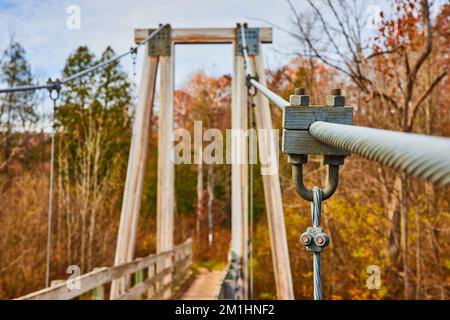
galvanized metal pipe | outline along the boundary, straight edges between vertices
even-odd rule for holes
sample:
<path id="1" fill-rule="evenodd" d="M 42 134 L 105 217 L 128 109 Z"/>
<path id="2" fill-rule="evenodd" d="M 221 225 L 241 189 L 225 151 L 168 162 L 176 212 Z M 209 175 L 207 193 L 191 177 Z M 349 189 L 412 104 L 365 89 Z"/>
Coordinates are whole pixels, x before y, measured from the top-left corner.
<path id="1" fill-rule="evenodd" d="M 336 124 L 318 121 L 310 126 L 309 132 L 312 137 L 322 142 L 378 162 L 399 171 L 403 171 L 417 176 L 430 181 L 434 183 L 446 186 L 450 185 L 450 138 L 431 136 L 371 128 L 367 127 Z"/>

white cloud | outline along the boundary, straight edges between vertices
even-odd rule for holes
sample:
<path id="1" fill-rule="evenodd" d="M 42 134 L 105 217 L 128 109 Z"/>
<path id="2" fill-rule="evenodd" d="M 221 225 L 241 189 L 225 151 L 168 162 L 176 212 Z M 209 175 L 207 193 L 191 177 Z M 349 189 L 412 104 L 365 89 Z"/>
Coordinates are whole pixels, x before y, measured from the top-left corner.
<path id="1" fill-rule="evenodd" d="M 171 23 L 173 27 L 233 27 L 237 22 L 248 21 L 247 17 L 260 17 L 282 24 L 288 19 L 289 11 L 284 0 L 265 2 L 254 0 L 245 1 L 239 0 L 220 1 L 202 0 L 183 1 L 179 0 L 154 0 L 150 1 L 134 0 L 97 0 L 93 1 L 81 0 L 62 1 L 50 0 L 19 0 L 0 0 L 0 49 L 8 44 L 8 29 L 14 30 L 17 38 L 26 48 L 30 61 L 38 75 L 44 79 L 58 76 L 68 55 L 81 45 L 86 45 L 98 55 L 110 44 L 117 52 L 123 52 L 133 45 L 133 36 L 134 28 L 145 27 L 155 27 L 160 23 Z M 218 74 L 231 72 L 232 51 L 221 46 L 188 47 L 178 47 L 176 73 L 177 84 L 182 83 L 188 75 L 198 69 L 202 69 Z M 78 5 L 81 9 L 81 30 L 69 30 L 66 26 L 67 15 L 66 10 L 69 5 Z M 281 33 L 275 30 L 275 47 L 286 41 Z M 131 62 L 125 59 L 122 64 L 127 70 L 131 71 Z M 270 61 L 277 61 L 273 58 L 274 52 L 265 50 Z M 261 25 L 261 23 L 249 21 L 250 25 Z M 138 72 L 141 65 L 139 61 L 137 67 Z"/>

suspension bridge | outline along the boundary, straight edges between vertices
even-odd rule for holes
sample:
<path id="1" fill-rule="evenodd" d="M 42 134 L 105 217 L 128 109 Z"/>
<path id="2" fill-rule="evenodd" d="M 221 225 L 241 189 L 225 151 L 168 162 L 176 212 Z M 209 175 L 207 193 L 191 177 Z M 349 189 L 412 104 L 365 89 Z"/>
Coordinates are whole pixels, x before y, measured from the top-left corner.
<path id="1" fill-rule="evenodd" d="M 239 24 L 234 28 L 178 29 L 166 24 L 154 29 L 135 29 L 135 47 L 107 61 L 62 80 L 50 80 L 44 84 L 1 89 L 0 94 L 43 89 L 49 90 L 56 107 L 60 91 L 69 83 L 128 55 L 135 57 L 140 48 L 146 49 L 136 109 L 116 248 L 114 265 L 94 269 L 90 272 L 67 280 L 50 281 L 48 267 L 51 256 L 51 245 L 47 249 L 47 288 L 17 298 L 23 300 L 68 299 L 191 299 L 252 299 L 252 268 L 249 264 L 252 248 L 249 236 L 249 211 L 251 207 L 253 166 L 246 162 L 232 164 L 232 209 L 231 240 L 228 266 L 221 272 L 202 271 L 197 275 L 192 275 L 192 241 L 187 239 L 180 245 L 174 246 L 174 180 L 174 164 L 170 157 L 174 147 L 171 137 L 174 127 L 174 54 L 176 44 L 233 44 L 232 111 L 232 129 L 247 130 L 254 119 L 257 130 L 273 129 L 270 102 L 283 111 L 283 137 L 281 150 L 288 155 L 289 162 L 292 166 L 292 176 L 298 195 L 312 204 L 312 226 L 300 235 L 300 241 L 314 256 L 314 299 L 322 300 L 321 254 L 330 241 L 326 231 L 320 227 L 321 203 L 331 197 L 338 187 L 340 166 L 344 164 L 344 159 L 355 154 L 380 163 L 400 172 L 405 172 L 444 186 L 450 185 L 450 139 L 446 138 L 377 129 L 353 125 L 352 108 L 345 105 L 345 98 L 339 89 L 333 90 L 327 97 L 326 105 L 310 105 L 309 98 L 304 89 L 297 89 L 287 101 L 267 88 L 263 59 L 263 44 L 272 42 L 272 28 L 250 28 L 245 24 Z M 157 253 L 136 259 L 134 250 L 141 201 L 150 125 L 150 110 L 154 102 L 158 71 L 159 78 L 158 168 L 157 185 Z M 278 299 L 294 299 L 279 176 L 277 171 L 262 175 L 266 212 L 268 220 L 276 290 Z M 325 187 L 308 189 L 303 183 L 303 166 L 311 155 L 322 155 L 329 176 Z M 274 136 L 258 140 L 258 152 L 260 159 L 269 159 L 272 151 L 278 148 Z M 233 149 L 244 155 L 253 154 L 251 137 L 234 142 Z M 50 194 L 48 243 L 51 244 L 52 189 Z M 54 131 L 52 137 L 52 151 L 51 180 L 53 179 Z"/>

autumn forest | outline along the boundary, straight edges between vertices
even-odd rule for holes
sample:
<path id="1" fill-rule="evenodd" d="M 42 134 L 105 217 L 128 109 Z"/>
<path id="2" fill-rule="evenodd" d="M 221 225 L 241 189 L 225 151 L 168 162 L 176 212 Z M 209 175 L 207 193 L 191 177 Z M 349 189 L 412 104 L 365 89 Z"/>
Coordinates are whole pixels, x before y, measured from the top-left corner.
<path id="1" fill-rule="evenodd" d="M 313 104 L 324 104 L 326 95 L 334 88 L 341 88 L 347 105 L 354 107 L 354 123 L 358 125 L 438 136 L 450 137 L 450 4 L 424 0 L 391 0 L 389 11 L 379 13 L 375 30 L 369 34 L 363 30 L 367 22 L 359 10 L 357 1 L 320 1 L 307 0 L 302 8 L 289 0 L 291 28 L 285 29 L 270 21 L 259 21 L 288 34 L 292 40 L 291 51 L 282 67 L 265 70 L 269 88 L 287 100 L 296 88 L 305 88 Z M 323 291 L 325 299 L 448 299 L 450 294 L 450 208 L 449 189 L 394 170 L 352 154 L 341 168 L 339 188 L 334 196 L 323 203 L 322 225 L 331 237 L 331 243 L 322 256 Z M 137 89 L 134 81 L 118 62 L 72 82 L 62 92 L 55 111 L 55 167 L 52 235 L 51 280 L 66 279 L 68 265 L 78 265 L 82 273 L 113 264 L 130 146 Z M 0 231 L 0 299 L 11 299 L 42 288 L 45 284 L 50 153 L 51 113 L 41 107 L 47 98 L 47 92 L 27 92 L 18 94 L 0 94 Z M 193 239 L 194 269 L 221 270 L 226 267 L 231 236 L 231 165 L 199 163 L 175 165 L 175 243 L 179 244 L 189 237 Z M 231 74 L 214 76 L 200 69 L 175 90 L 175 128 L 184 128 L 193 133 L 195 121 L 201 121 L 203 129 L 215 128 L 224 133 L 231 125 Z M 291 167 L 285 154 L 279 153 L 279 172 L 295 299 L 312 299 L 312 259 L 299 241 L 299 235 L 311 224 L 310 204 L 298 196 L 291 179 Z M 276 294 L 262 179 L 259 165 L 255 165 L 254 191 L 253 258 L 255 299 L 276 299 Z M 159 109 L 156 105 L 151 112 L 151 125 L 135 256 L 143 257 L 156 251 L 156 232 L 158 128 Z M 0 84 L 9 87 L 31 83 L 35 78 L 24 46 L 12 37 L 0 56 Z M 79 46 L 67 58 L 60 77 L 66 77 L 113 57 L 116 52 L 109 46 L 98 56 L 88 46 Z M 327 175 L 320 157 L 311 157 L 305 169 L 307 185 L 322 184 Z M 381 273 L 381 287 L 372 291 L 367 286 L 369 266 L 378 266 Z M 282 128 L 282 111 L 271 105 L 273 127 Z"/>

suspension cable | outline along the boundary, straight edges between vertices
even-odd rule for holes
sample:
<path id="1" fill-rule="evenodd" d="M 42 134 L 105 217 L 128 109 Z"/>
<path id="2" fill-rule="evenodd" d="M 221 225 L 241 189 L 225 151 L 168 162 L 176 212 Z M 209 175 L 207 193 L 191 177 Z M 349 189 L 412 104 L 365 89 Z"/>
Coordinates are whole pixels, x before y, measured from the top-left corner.
<path id="1" fill-rule="evenodd" d="M 249 292 L 250 300 L 253 300 L 254 296 L 254 272 L 253 249 L 254 219 L 254 160 L 253 155 L 255 151 L 253 148 L 255 141 L 254 137 L 253 137 L 255 125 L 254 114 L 254 109 L 255 105 L 253 99 L 257 93 L 256 88 L 251 84 L 249 80 L 254 79 L 253 70 L 248 54 L 248 49 L 245 36 L 245 28 L 248 28 L 245 23 L 244 26 L 240 28 L 242 43 L 242 51 L 244 59 L 244 70 L 246 74 L 247 94 L 248 98 L 247 99 L 249 118 L 250 129 L 249 140 L 249 213 L 248 211 L 249 219 L 249 234 L 248 249 L 249 247 L 248 257 L 250 261 L 250 270 L 249 279 L 250 277 Z M 252 87 L 254 90 L 252 93 Z"/>
<path id="2" fill-rule="evenodd" d="M 250 280 L 249 292 L 250 300 L 254 300 L 254 273 L 253 246 L 254 224 L 254 165 L 255 161 L 254 154 L 256 151 L 254 148 L 256 141 L 254 136 L 255 132 L 255 127 L 254 112 L 255 104 L 253 99 L 257 92 L 251 93 L 251 86 L 248 86 L 248 108 L 250 129 L 249 138 L 249 205 L 249 227 L 250 231 L 248 244 L 249 248 L 250 272 L 249 276 Z"/>
<path id="3" fill-rule="evenodd" d="M 248 49 L 246 40 L 245 29 L 247 29 L 247 25 L 245 23 L 244 25 L 240 27 L 242 43 L 242 51 L 244 59 L 244 69 L 248 78 L 253 78 L 254 76 L 252 65 L 251 65 L 248 53 Z"/>
<path id="4" fill-rule="evenodd" d="M 265 96 L 273 103 L 277 106 L 282 109 L 287 106 L 290 106 L 290 103 L 257 81 L 257 78 L 253 72 L 252 66 L 249 59 L 248 50 L 244 29 L 248 27 L 245 23 L 244 25 L 240 27 L 241 36 L 242 40 L 242 49 L 244 60 L 244 67 L 246 74 L 247 79 L 247 83 L 251 84 L 253 86 Z"/>
<path id="5" fill-rule="evenodd" d="M 313 252 L 313 261 L 314 283 L 314 300 L 322 300 L 322 287 L 321 264 L 321 252 Z M 312 219 L 312 223 L 314 228 L 320 228 L 321 212 L 322 193 L 320 189 L 316 187 L 312 189 L 314 197 L 312 204 L 311 202 Z"/>
<path id="6" fill-rule="evenodd" d="M 321 205 L 323 198 L 322 190 L 317 187 L 312 188 L 313 196 L 313 201 L 311 204 L 311 209 L 312 227 L 309 227 L 300 237 L 300 241 L 306 248 L 306 250 L 313 253 L 313 279 L 314 287 L 313 294 L 314 300 L 322 300 L 322 286 L 321 253 L 325 247 L 329 244 L 330 240 L 328 236 L 320 226 L 321 214 Z"/>
<path id="7" fill-rule="evenodd" d="M 130 55 L 134 56 L 137 52 L 140 47 L 148 43 L 152 39 L 164 28 L 169 25 L 167 24 L 163 25 L 160 25 L 159 28 L 150 33 L 150 35 L 141 42 L 135 46 L 130 48 L 127 52 L 116 56 L 104 62 L 103 62 L 63 79 L 57 83 L 50 83 L 39 85 L 29 85 L 14 87 L 10 88 L 0 89 L 0 93 L 9 93 L 29 91 L 33 91 L 43 89 L 52 90 L 56 90 L 57 86 L 65 85 L 67 83 L 84 76 L 92 72 L 102 68 L 112 63 L 121 59 L 126 56 Z"/>
<path id="8" fill-rule="evenodd" d="M 46 261 L 45 284 L 48 288 L 50 284 L 50 267 L 51 263 L 52 243 L 52 222 L 53 200 L 54 178 L 54 168 L 55 148 L 55 144 L 56 126 L 55 122 L 56 104 L 60 96 L 61 87 L 57 85 L 56 89 L 49 89 L 50 98 L 53 102 L 52 126 L 51 135 L 51 153 L 50 166 L 49 189 L 48 207 L 47 228 L 47 246 Z M 49 82 L 50 84 L 54 83 L 58 84 L 60 82 L 57 80 L 53 83 L 50 79 Z"/>

